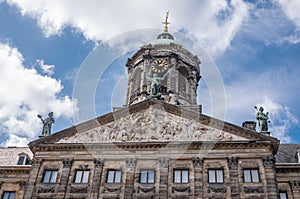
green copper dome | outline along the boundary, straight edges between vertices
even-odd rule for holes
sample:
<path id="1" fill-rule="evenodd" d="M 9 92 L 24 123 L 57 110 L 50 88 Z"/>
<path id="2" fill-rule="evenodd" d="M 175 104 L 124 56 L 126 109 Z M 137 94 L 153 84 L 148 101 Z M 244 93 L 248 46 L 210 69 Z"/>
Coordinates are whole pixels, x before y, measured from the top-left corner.
<path id="1" fill-rule="evenodd" d="M 168 32 L 164 32 L 160 33 L 157 37 L 157 39 L 149 43 L 153 44 L 151 45 L 160 44 L 168 44 L 173 43 L 177 44 L 179 43 L 175 41 L 173 35 L 172 35 Z"/>

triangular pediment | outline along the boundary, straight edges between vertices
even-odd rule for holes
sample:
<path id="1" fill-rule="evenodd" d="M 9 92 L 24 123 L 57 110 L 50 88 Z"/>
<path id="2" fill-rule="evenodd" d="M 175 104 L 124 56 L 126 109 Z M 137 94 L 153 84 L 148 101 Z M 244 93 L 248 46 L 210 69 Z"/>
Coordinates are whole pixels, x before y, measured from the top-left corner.
<path id="1" fill-rule="evenodd" d="M 245 141 L 275 141 L 278 139 L 259 133 L 234 125 L 200 114 L 190 111 L 168 104 L 155 100 L 147 100 L 131 106 L 108 114 L 57 133 L 30 143 L 30 145 L 56 143 L 102 143 L 121 142 L 119 143 L 134 142 L 185 141 L 212 141 L 216 142 Z"/>

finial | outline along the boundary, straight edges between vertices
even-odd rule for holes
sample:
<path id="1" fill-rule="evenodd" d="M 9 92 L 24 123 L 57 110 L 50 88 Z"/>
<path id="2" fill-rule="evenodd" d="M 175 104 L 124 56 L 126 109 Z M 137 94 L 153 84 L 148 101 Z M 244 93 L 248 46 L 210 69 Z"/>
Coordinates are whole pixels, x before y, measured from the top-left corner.
<path id="1" fill-rule="evenodd" d="M 164 28 L 164 32 L 168 32 L 168 24 L 171 24 L 168 22 L 169 10 L 166 14 L 166 17 L 164 22 L 161 22 L 165 25 Z"/>

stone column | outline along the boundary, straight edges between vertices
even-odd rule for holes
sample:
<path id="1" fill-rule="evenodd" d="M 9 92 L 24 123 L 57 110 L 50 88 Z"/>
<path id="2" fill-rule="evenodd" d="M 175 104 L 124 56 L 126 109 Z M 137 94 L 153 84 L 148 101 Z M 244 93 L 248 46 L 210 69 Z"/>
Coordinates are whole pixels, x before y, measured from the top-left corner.
<path id="1" fill-rule="evenodd" d="M 276 199 L 278 198 L 277 193 L 277 184 L 275 176 L 275 167 L 274 169 L 275 158 L 272 156 L 266 156 L 262 157 L 263 164 L 265 169 L 265 173 L 267 188 L 268 199 Z"/>
<path id="2" fill-rule="evenodd" d="M 62 199 L 65 198 L 66 193 L 68 185 L 68 181 L 70 173 L 71 167 L 72 167 L 73 159 L 64 159 L 62 160 L 63 166 L 61 176 L 61 177 L 58 189 L 56 198 L 58 199 Z"/>
<path id="3" fill-rule="evenodd" d="M 167 158 L 161 158 L 159 159 L 160 167 L 160 175 L 159 192 L 159 199 L 167 199 L 168 197 L 168 175 L 169 159 Z"/>
<path id="4" fill-rule="evenodd" d="M 36 188 L 35 186 L 37 178 L 39 173 L 40 167 L 42 163 L 42 159 L 37 159 L 39 158 L 34 157 L 32 161 L 32 164 L 30 173 L 30 177 L 28 181 L 28 184 L 25 191 L 24 198 L 25 199 L 36 199 Z"/>
<path id="5" fill-rule="evenodd" d="M 192 159 L 193 163 L 194 171 L 194 198 L 202 198 L 203 196 L 203 159 L 201 159 L 198 157 Z"/>
<path id="6" fill-rule="evenodd" d="M 238 199 L 240 198 L 239 191 L 239 187 L 238 170 L 238 157 L 230 157 L 228 160 L 229 172 L 230 178 L 229 176 L 230 181 L 231 193 L 231 198 L 234 199 Z"/>
<path id="7" fill-rule="evenodd" d="M 104 161 L 100 159 L 96 159 L 95 157 L 94 162 L 94 172 L 92 181 L 91 194 L 91 199 L 97 199 L 99 195 L 100 187 L 101 178 L 104 164 Z"/>
<path id="8" fill-rule="evenodd" d="M 133 198 L 134 186 L 134 176 L 136 163 L 136 159 L 131 158 L 126 160 L 126 173 L 125 190 L 125 198 L 127 199 L 131 199 Z"/>

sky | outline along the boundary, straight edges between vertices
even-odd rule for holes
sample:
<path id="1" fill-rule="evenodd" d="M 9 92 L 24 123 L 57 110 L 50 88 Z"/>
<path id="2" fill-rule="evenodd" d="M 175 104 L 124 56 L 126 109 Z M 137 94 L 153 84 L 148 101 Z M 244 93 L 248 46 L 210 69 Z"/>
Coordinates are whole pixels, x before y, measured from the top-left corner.
<path id="1" fill-rule="evenodd" d="M 283 143 L 300 143 L 300 95 L 298 91 L 300 87 L 300 0 L 150 0 L 126 0 L 118 1 L 88 0 L 84 1 L 74 0 L 0 0 L 0 146 L 26 146 L 28 142 L 38 139 L 42 129 L 42 124 L 36 114 L 41 114 L 44 119 L 49 112 L 54 112 L 55 122 L 51 128 L 54 133 L 86 120 L 112 111 L 112 107 L 124 105 L 125 101 L 127 80 L 125 62 L 141 46 L 155 39 L 155 35 L 162 31 L 165 14 L 169 10 L 169 30 L 184 47 L 197 55 L 201 61 L 201 78 L 198 89 L 198 103 L 202 105 L 203 113 L 240 126 L 243 121 L 255 120 L 256 111 L 253 106 L 263 106 L 270 116 L 269 128 L 272 136 L 277 137 Z M 219 87 L 213 87 L 217 85 L 211 82 L 218 82 Z M 88 110 L 89 114 L 83 115 Z"/>

